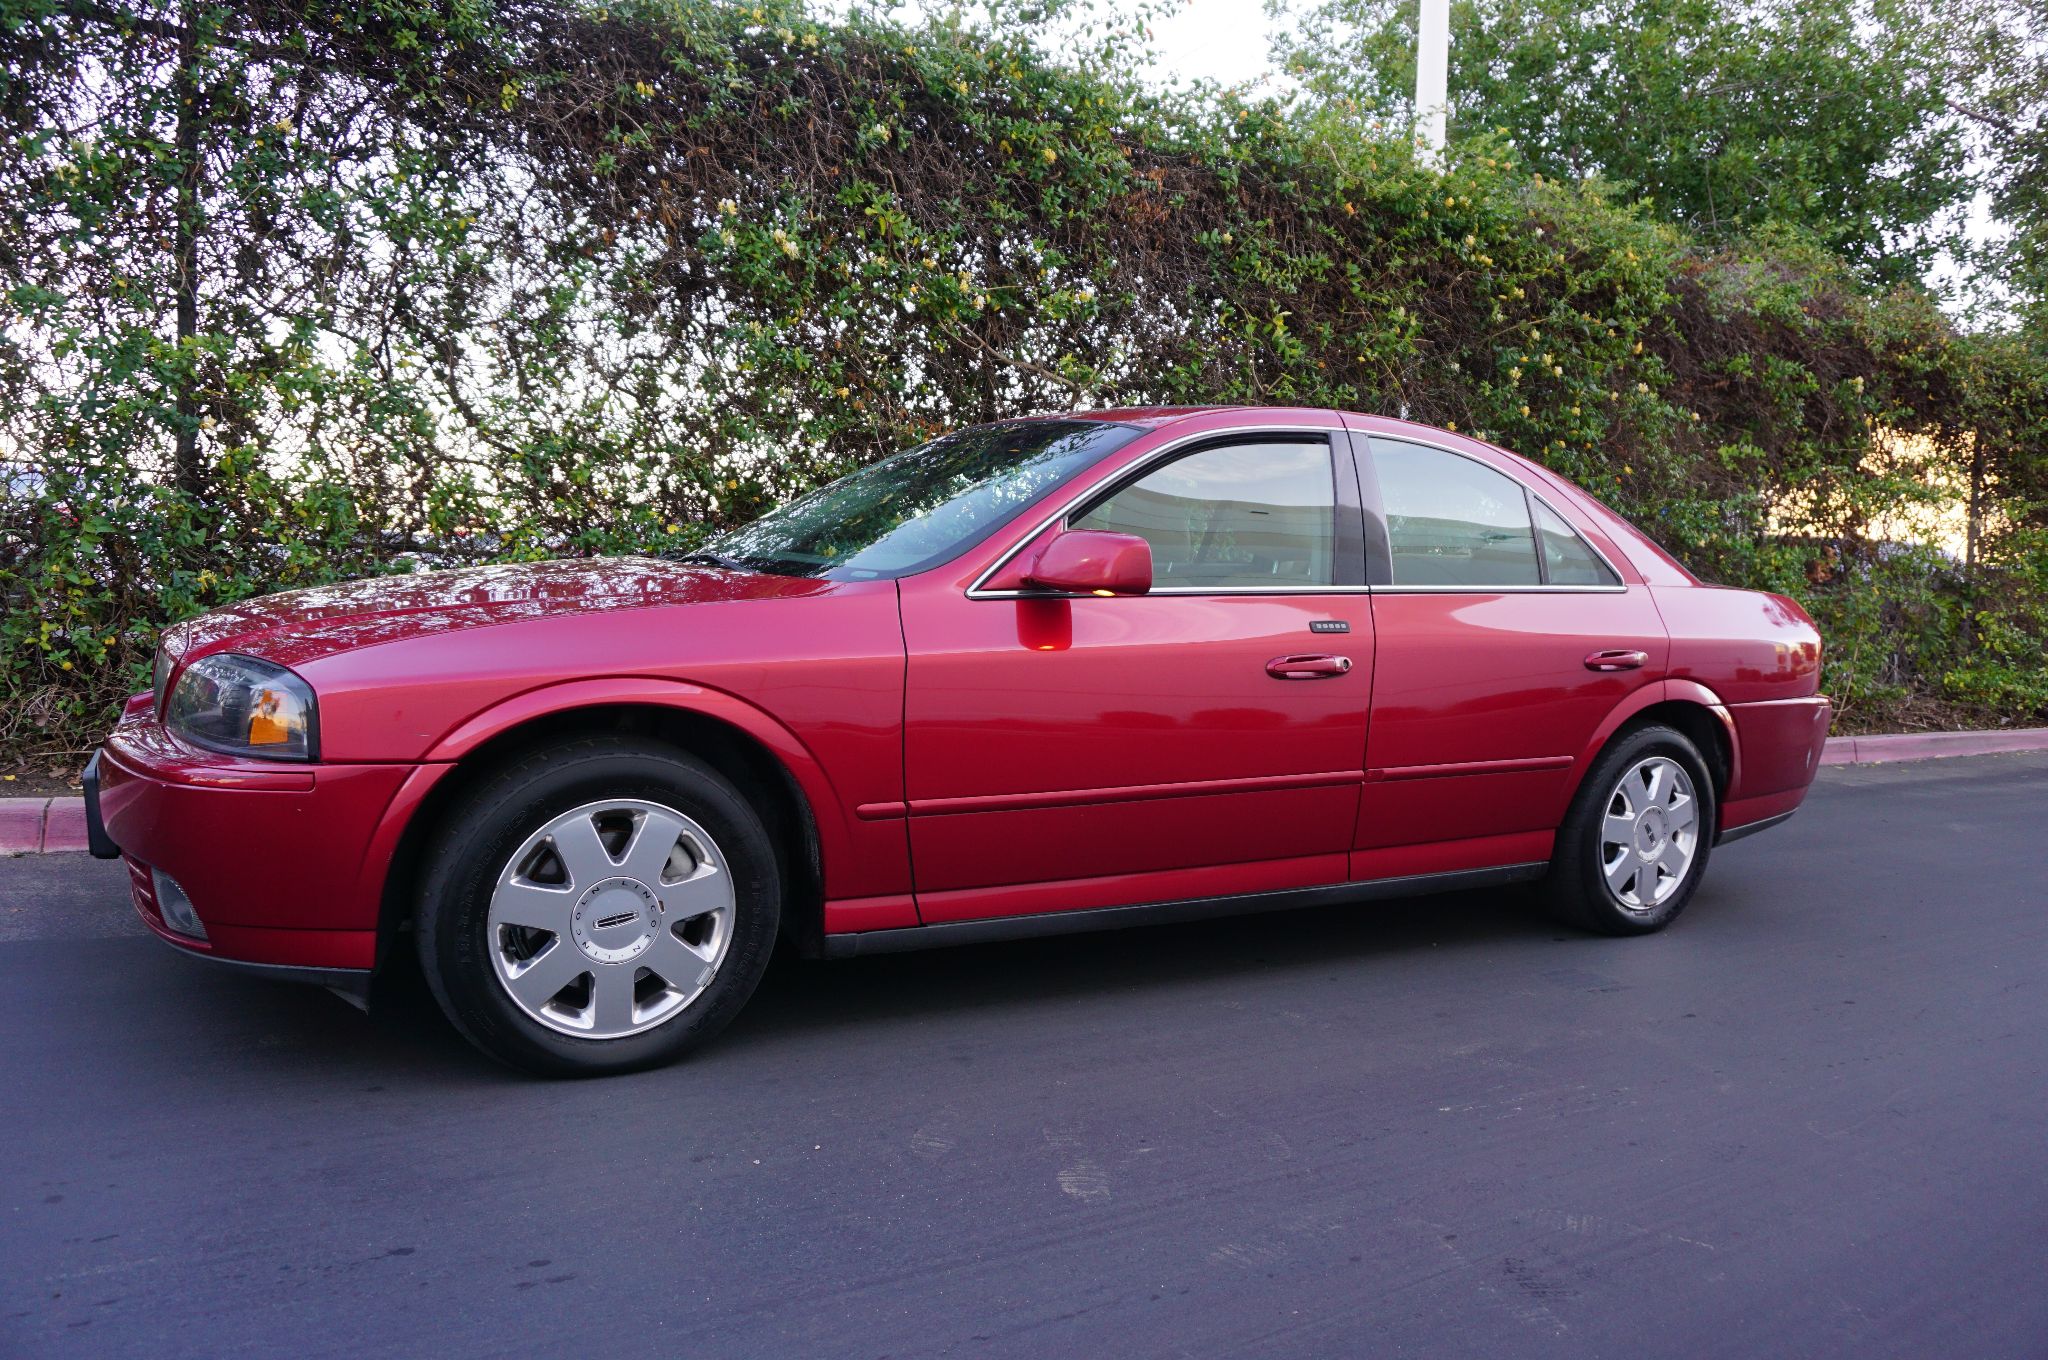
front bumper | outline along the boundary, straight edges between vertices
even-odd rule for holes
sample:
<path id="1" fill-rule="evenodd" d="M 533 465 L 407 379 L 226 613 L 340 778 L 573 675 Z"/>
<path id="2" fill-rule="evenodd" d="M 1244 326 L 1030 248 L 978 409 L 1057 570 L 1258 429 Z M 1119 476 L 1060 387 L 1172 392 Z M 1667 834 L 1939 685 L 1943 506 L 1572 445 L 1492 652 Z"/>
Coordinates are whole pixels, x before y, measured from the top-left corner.
<path id="1" fill-rule="evenodd" d="M 184 745 L 152 718 L 131 718 L 116 728 L 89 766 L 86 788 L 88 831 L 93 853 L 126 860 L 136 910 L 153 932 L 187 953 L 229 963 L 288 970 L 303 979 L 351 989 L 349 974 L 366 974 L 375 962 L 380 907 L 391 839 L 386 824 L 395 796 L 415 769 L 404 765 L 300 765 L 238 760 Z M 152 870 L 176 880 L 204 928 L 204 939 L 173 929 L 158 904 Z"/>

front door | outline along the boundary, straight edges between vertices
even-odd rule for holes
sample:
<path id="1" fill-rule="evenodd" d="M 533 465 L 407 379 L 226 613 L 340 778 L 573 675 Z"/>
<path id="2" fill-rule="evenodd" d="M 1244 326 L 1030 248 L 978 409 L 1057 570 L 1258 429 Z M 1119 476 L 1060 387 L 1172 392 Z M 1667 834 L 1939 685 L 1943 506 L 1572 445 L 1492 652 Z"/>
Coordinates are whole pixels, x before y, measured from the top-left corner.
<path id="1" fill-rule="evenodd" d="M 1349 459 L 1334 460 L 1328 431 L 1280 430 L 1203 439 L 1136 462 L 1133 473 L 1072 507 L 1055 528 L 1114 530 L 1146 537 L 1154 554 L 1154 589 L 1146 596 L 1052 597 L 925 578 L 903 582 L 902 612 L 908 656 L 904 754 L 910 838 L 920 913 L 926 923 L 1257 892 L 1344 881 L 1363 768 L 1374 637 L 1364 580 L 1357 486 Z"/>

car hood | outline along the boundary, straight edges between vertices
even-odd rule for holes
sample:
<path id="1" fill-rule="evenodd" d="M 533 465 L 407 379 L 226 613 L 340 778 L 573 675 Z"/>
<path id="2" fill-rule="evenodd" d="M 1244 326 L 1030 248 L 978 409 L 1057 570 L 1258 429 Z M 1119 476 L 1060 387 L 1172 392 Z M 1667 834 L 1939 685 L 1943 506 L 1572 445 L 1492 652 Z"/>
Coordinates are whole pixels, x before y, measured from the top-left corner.
<path id="1" fill-rule="evenodd" d="M 166 631 L 165 648 L 180 661 L 223 650 L 248 652 L 289 665 L 323 655 L 412 637 L 559 615 L 813 595 L 831 589 L 828 582 L 635 557 L 517 563 L 367 579 L 282 592 L 219 608 Z"/>

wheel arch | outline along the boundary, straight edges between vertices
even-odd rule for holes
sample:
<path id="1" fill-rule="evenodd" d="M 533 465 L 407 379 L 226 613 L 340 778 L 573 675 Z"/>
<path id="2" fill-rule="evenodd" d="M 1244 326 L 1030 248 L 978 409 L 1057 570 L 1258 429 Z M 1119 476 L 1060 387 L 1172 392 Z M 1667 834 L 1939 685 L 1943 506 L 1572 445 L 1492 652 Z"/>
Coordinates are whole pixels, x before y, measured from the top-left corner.
<path id="1" fill-rule="evenodd" d="M 435 745 L 420 773 L 437 772 L 416 789 L 410 783 L 394 802 L 380 837 L 392 846 L 379 891 L 378 956 L 380 967 L 410 922 L 419 861 L 432 833 L 468 791 L 506 763 L 539 746 L 595 734 L 637 734 L 677 746 L 712 765 L 749 799 L 766 823 L 786 887 L 781 932 L 808 953 L 822 948 L 825 845 L 817 806 L 837 807 L 830 783 L 800 741 L 763 712 L 723 692 L 674 682 L 577 681 L 522 694 L 466 721 Z"/>
<path id="2" fill-rule="evenodd" d="M 1691 680 L 1665 680 L 1636 689 L 1610 712 L 1573 766 L 1567 805 L 1575 798 L 1587 774 L 1603 752 L 1627 732 L 1651 723 L 1664 723 L 1682 732 L 1694 743 L 1708 763 L 1717 803 L 1725 801 L 1729 790 L 1738 783 L 1740 752 L 1734 721 L 1725 704 L 1709 689 Z"/>

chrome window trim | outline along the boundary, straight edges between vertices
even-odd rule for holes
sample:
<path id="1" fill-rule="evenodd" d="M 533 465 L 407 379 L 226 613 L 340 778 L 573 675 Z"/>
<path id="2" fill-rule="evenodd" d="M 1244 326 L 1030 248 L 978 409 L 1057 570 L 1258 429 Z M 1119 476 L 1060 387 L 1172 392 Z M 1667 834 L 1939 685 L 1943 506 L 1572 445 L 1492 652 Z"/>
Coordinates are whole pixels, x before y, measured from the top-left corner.
<path id="1" fill-rule="evenodd" d="M 1558 508 L 1534 489 L 1525 487 L 1529 496 L 1568 529 L 1594 556 L 1610 574 L 1616 584 L 1595 586 L 1562 586 L 1555 589 L 1597 593 L 1626 592 L 1626 580 L 1603 551 L 1594 543 Z M 1532 528 L 1537 536 L 1539 557 L 1541 553 L 1541 526 L 1532 522 Z"/>
<path id="2" fill-rule="evenodd" d="M 1371 444 L 1376 440 L 1406 443 L 1473 462 L 1506 478 L 1519 487 L 1527 497 L 1543 505 L 1579 538 L 1614 577 L 1617 584 L 1593 586 L 1552 585 L 1548 584 L 1480 586 L 1460 585 L 1388 585 L 1371 587 L 1376 594 L 1455 594 L 1478 595 L 1515 594 L 1623 594 L 1631 589 L 1624 576 L 1602 550 L 1544 496 L 1520 477 L 1485 460 L 1439 443 L 1406 435 L 1381 435 L 1368 431 L 1358 431 L 1366 440 L 1365 458 L 1369 463 L 1372 457 Z M 1541 534 L 1531 515 L 1532 539 Z M 1541 548 L 1539 539 L 1536 545 L 1540 564 Z M 1385 513 L 1382 498 L 1381 513 Z"/>
<path id="3" fill-rule="evenodd" d="M 1031 528 L 976 578 L 966 591 L 967 598 L 979 600 L 1091 598 L 1070 593 L 984 589 L 985 582 L 1003 569 L 1046 529 L 1063 520 L 1107 487 L 1134 475 L 1140 475 L 1187 444 L 1237 435 L 1313 435 L 1322 438 L 1331 457 L 1333 473 L 1338 452 L 1334 437 L 1345 427 L 1260 424 L 1214 428 L 1190 433 L 1165 443 L 1142 458 L 1100 478 Z M 1330 585 L 1291 587 L 1157 587 L 1147 595 L 1269 595 L 1367 593 L 1371 587 Z"/>
<path id="4" fill-rule="evenodd" d="M 1366 441 L 1365 460 L 1370 461 L 1372 440 L 1407 443 L 1471 461 L 1510 480 L 1572 530 L 1614 576 L 1618 584 L 1594 586 L 1547 585 L 1345 585 L 1274 587 L 1154 587 L 1146 596 L 1273 596 L 1376 594 L 1452 594 L 1481 596 L 1523 594 L 1626 594 L 1632 588 L 1607 554 L 1538 491 L 1509 471 L 1457 449 L 1409 435 L 1381 435 L 1344 426 L 1248 425 L 1215 428 L 1187 434 L 1160 446 L 1136 462 L 1101 477 L 1023 534 L 974 580 L 965 593 L 972 600 L 1081 599 L 1092 597 L 1063 592 L 984 589 L 985 582 L 1003 569 L 1045 530 L 1062 520 L 1111 484 L 1152 467 L 1189 443 L 1236 435 L 1259 434 L 1308 434 L 1324 438 L 1335 461 L 1339 453 L 1335 437 L 1339 432 Z M 1532 517 L 1532 536 L 1541 534 Z"/>

